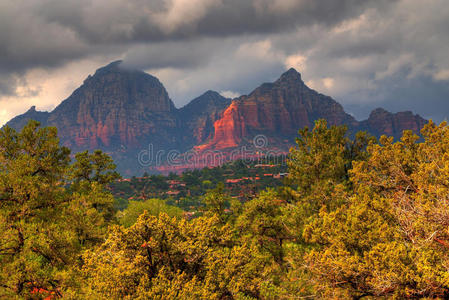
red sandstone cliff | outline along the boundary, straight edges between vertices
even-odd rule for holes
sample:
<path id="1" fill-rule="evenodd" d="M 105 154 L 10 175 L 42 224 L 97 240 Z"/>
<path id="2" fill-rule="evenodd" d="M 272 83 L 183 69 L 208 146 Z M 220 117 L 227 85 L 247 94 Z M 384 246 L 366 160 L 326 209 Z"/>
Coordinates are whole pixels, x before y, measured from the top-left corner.
<path id="1" fill-rule="evenodd" d="M 214 122 L 214 130 L 213 137 L 212 141 L 206 144 L 195 147 L 198 150 L 215 149 L 213 150 L 233 148 L 239 146 L 243 137 L 245 137 L 247 133 L 246 130 L 246 121 L 240 110 L 238 105 L 235 100 L 223 113 L 222 117 Z"/>

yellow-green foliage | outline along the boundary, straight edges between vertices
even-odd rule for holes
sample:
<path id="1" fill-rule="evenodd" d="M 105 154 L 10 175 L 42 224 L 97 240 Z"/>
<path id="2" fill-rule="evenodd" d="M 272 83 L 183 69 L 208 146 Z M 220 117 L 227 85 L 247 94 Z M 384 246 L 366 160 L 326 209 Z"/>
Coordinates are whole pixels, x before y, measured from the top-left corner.
<path id="1" fill-rule="evenodd" d="M 111 159 L 101 152 L 75 154 L 75 162 L 70 164 L 69 150 L 59 146 L 55 128 L 40 129 L 37 122 L 30 122 L 20 134 L 7 127 L 0 131 L 0 298 L 39 299 L 47 297 L 74 299 L 286 299 L 309 298 L 324 299 L 449 298 L 449 127 L 445 122 L 438 126 L 430 122 L 422 131 L 422 139 L 408 131 L 396 143 L 392 138 L 382 137 L 378 142 L 364 133 L 357 134 L 354 139 L 347 138 L 345 127 L 330 127 L 322 120 L 316 122 L 315 128 L 302 130 L 288 161 L 290 174 L 285 187 L 278 191 L 268 189 L 252 200 L 242 203 L 227 196 L 223 185 L 203 197 L 204 209 L 200 217 L 189 220 L 183 218 L 181 211 L 157 199 L 131 203 L 128 209 L 118 214 L 113 210 L 113 198 L 103 186 L 118 177 Z"/>
<path id="2" fill-rule="evenodd" d="M 72 176 L 79 168 L 70 166 L 70 152 L 67 148 L 59 146 L 56 128 L 39 128 L 39 122 L 32 121 L 19 133 L 8 127 L 0 130 L 0 298 L 39 298 L 49 296 L 58 297 L 63 295 L 63 290 L 73 283 L 69 274 L 77 260 L 81 251 L 102 241 L 106 230 L 106 224 L 113 216 L 113 199 L 110 194 L 104 192 L 101 183 L 94 179 L 88 182 L 80 181 L 84 188 L 69 188 Z M 96 174 L 101 176 L 110 170 L 107 165 Z M 100 151 L 96 155 L 102 155 Z"/>
<path id="3" fill-rule="evenodd" d="M 264 279 L 259 276 L 264 265 L 263 260 L 253 256 L 251 248 L 244 244 L 236 243 L 233 239 L 233 233 L 230 226 L 222 226 L 218 217 L 202 217 L 189 221 L 168 216 L 165 212 L 156 217 L 145 212 L 134 225 L 127 229 L 120 227 L 113 227 L 108 239 L 98 250 L 86 252 L 83 258 L 85 262 L 82 271 L 86 279 L 85 295 L 96 294 L 99 298 L 110 299 L 140 298 L 145 299 L 159 298 L 164 299 L 183 298 L 196 299 L 200 298 L 215 299 L 231 296 L 236 297 L 241 296 L 257 297 L 259 283 Z"/>
<path id="4" fill-rule="evenodd" d="M 322 296 L 350 296 L 354 297 L 369 296 L 422 297 L 447 297 L 449 290 L 449 231 L 449 208 L 448 204 L 449 192 L 449 127 L 444 123 L 438 126 L 430 122 L 422 131 L 424 141 L 420 143 L 418 137 L 409 132 L 405 132 L 401 140 L 395 143 L 391 138 L 382 137 L 379 144 L 371 144 L 367 150 L 369 156 L 367 160 L 354 163 L 351 179 L 354 184 L 354 194 L 346 200 L 346 204 L 333 211 L 322 211 L 319 216 L 305 228 L 305 235 L 308 241 L 318 244 L 318 247 L 306 255 L 306 260 L 313 275 L 317 290 Z"/>

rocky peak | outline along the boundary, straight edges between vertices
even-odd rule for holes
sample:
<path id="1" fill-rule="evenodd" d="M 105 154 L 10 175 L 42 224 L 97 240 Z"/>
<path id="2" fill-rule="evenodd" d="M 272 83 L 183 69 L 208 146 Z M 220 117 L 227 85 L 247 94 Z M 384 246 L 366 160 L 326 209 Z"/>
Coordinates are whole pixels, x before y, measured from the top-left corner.
<path id="1" fill-rule="evenodd" d="M 96 70 L 95 75 L 98 75 L 102 73 L 118 72 L 122 72 L 126 70 L 126 69 L 121 66 L 121 65 L 123 61 L 122 60 L 119 60 L 112 62 L 107 65 L 100 68 Z"/>
<path id="2" fill-rule="evenodd" d="M 304 82 L 302 80 L 301 75 L 296 69 L 292 68 L 290 68 L 290 69 L 283 73 L 280 77 L 276 82 L 277 83 L 286 82 L 291 83 L 295 83 L 304 84 Z"/>
<path id="3" fill-rule="evenodd" d="M 202 95 L 194 99 L 179 110 L 179 114 L 184 126 L 187 131 L 185 135 L 186 137 L 193 135 L 193 139 L 195 143 L 201 143 L 205 141 L 205 139 L 209 137 L 213 131 L 213 125 L 216 120 L 221 117 L 221 115 L 231 102 L 231 100 L 224 97 L 214 91 L 209 90 Z"/>
<path id="4" fill-rule="evenodd" d="M 131 108 L 135 106 L 144 111 L 174 111 L 175 107 L 163 85 L 157 78 L 139 70 L 125 68 L 121 66 L 121 61 L 117 61 L 98 69 L 93 76 L 89 76 L 80 88 L 75 91 L 73 95 L 63 102 L 62 107 L 65 106 L 64 102 L 73 101 L 73 98 L 78 98 L 84 102 L 89 102 L 96 105 L 105 105 L 128 106 Z"/>
<path id="5" fill-rule="evenodd" d="M 47 120 L 49 116 L 49 112 L 37 111 L 35 106 L 31 106 L 30 109 L 23 114 L 15 117 L 8 122 L 7 125 L 17 130 L 19 130 L 22 128 L 27 124 L 29 120 L 35 120 L 41 123 L 42 127 L 47 125 Z"/>
<path id="6" fill-rule="evenodd" d="M 272 94 L 281 91 L 298 91 L 307 88 L 304 82 L 302 81 L 301 74 L 294 69 L 295 68 L 291 68 L 281 75 L 275 82 L 269 83 L 264 83 L 257 88 L 251 93 L 250 93 L 249 97 L 254 96 L 260 98 L 264 98 L 263 95 Z M 243 96 L 239 98 L 245 98 Z"/>
<path id="7" fill-rule="evenodd" d="M 376 118 L 382 116 L 390 116 L 393 114 L 389 112 L 382 108 L 377 108 L 373 110 L 372 110 L 369 116 L 369 118 Z"/>
<path id="8" fill-rule="evenodd" d="M 230 100 L 224 97 L 215 91 L 209 90 L 200 96 L 192 100 L 186 105 L 179 110 L 189 113 L 200 113 L 205 112 L 209 109 L 206 108 L 224 108 L 230 104 Z"/>

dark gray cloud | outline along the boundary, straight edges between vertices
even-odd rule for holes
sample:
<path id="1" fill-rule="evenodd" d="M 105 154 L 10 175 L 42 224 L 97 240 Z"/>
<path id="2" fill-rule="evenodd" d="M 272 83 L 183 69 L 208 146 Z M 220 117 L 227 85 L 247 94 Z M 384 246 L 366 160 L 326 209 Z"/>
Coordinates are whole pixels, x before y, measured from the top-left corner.
<path id="1" fill-rule="evenodd" d="M 365 11 L 356 18 L 348 19 L 330 29 L 318 26 L 301 28 L 293 34 L 278 35 L 273 41 L 274 45 L 292 55 L 298 53 L 306 57 L 303 73 L 303 77 L 310 81 L 311 85 L 320 91 L 334 97 L 359 119 L 367 117 L 371 109 L 382 106 L 393 111 L 411 110 L 426 117 L 441 121 L 449 115 L 449 95 L 448 91 L 449 75 L 449 36 L 445 31 L 449 22 L 449 9 L 443 0 L 420 1 L 416 0 L 398 1 L 387 10 L 369 9 Z"/>
<path id="2" fill-rule="evenodd" d="M 25 111 L 31 103 L 39 105 L 36 94 L 52 85 L 47 82 L 42 89 L 30 72 L 37 69 L 47 70 L 50 82 L 55 75 L 59 81 L 64 72 L 72 73 L 79 63 L 85 71 L 90 63 L 92 72 L 107 60 L 124 59 L 126 65 L 144 69 L 159 77 L 178 107 L 208 89 L 237 94 L 248 93 L 262 82 L 275 80 L 287 67 L 296 67 L 311 86 L 321 92 L 333 96 L 359 118 L 365 117 L 372 108 L 382 106 L 395 111 L 408 109 L 439 120 L 444 119 L 449 108 L 449 55 L 449 7 L 446 0 L 173 0 L 35 0 L 0 0 L 0 116 Z M 45 95 L 62 95 L 57 99 L 44 102 L 58 104 L 70 91 L 45 93 Z M 7 107 L 8 101 L 15 101 L 14 110 Z M 22 109 L 16 102 L 26 98 Z"/>
<path id="3" fill-rule="evenodd" d="M 92 0 L 62 1 L 54 0 L 41 0 L 33 8 L 33 12 L 47 22 L 55 23 L 76 33 L 81 39 L 95 43 L 102 42 L 111 43 L 122 42 L 174 40 L 203 36 L 225 36 L 258 33 L 277 32 L 281 30 L 292 29 L 298 26 L 321 24 L 332 26 L 349 17 L 360 14 L 367 8 L 384 8 L 396 1 L 386 0 L 246 0 L 169 0 L 161 1 L 149 0 L 145 1 L 139 0 L 122 1 Z"/>
<path id="4" fill-rule="evenodd" d="M 347 110 L 360 118 L 367 118 L 372 109 L 377 107 L 381 107 L 394 112 L 410 110 L 418 114 L 427 119 L 432 119 L 438 122 L 449 119 L 449 84 L 446 82 L 436 82 L 429 77 L 425 76 L 421 76 L 411 79 L 406 79 L 407 71 L 403 71 L 398 73 L 394 78 L 390 78 L 386 81 L 379 84 L 375 91 L 365 94 L 361 92 L 350 94 L 346 96 L 349 102 L 346 106 Z M 364 106 L 357 102 L 362 97 L 376 100 L 368 101 Z"/>
<path id="5" fill-rule="evenodd" d="M 120 53 L 124 46 L 131 47 L 138 43 L 155 43 L 163 41 L 182 41 L 205 37 L 236 36 L 246 34 L 277 32 L 284 30 L 292 30 L 299 26 L 309 26 L 315 24 L 333 25 L 344 19 L 358 14 L 371 4 L 380 7 L 391 1 L 381 0 L 340 0 L 253 0 L 249 1 L 233 0 L 175 0 L 155 1 L 131 0 L 127 1 L 109 0 L 43 0 L 33 1 L 19 0 L 15 1 L 0 0 L 0 71 L 5 72 L 20 72 L 36 66 L 52 67 L 71 60 L 107 51 L 116 51 Z"/>

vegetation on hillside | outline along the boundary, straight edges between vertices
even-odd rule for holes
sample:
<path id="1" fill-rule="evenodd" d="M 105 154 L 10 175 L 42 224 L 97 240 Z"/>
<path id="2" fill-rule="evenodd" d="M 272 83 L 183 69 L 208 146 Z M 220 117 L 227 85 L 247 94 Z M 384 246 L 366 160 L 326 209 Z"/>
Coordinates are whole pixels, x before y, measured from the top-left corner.
<path id="1" fill-rule="evenodd" d="M 198 198 L 200 214 L 194 218 L 187 218 L 177 204 L 148 195 L 146 199 L 129 201 L 118 211 L 108 187 L 119 177 L 111 159 L 101 151 L 78 153 L 71 160 L 70 151 L 59 145 L 55 128 L 40 128 L 38 122 L 31 122 L 19 133 L 6 126 L 0 132 L 0 298 L 33 299 L 264 299 L 323 298 L 345 299 L 378 298 L 449 298 L 449 127 L 445 122 L 439 125 L 429 122 L 422 131 L 421 138 L 406 130 L 399 141 L 384 136 L 378 141 L 364 133 L 357 134 L 354 139 L 349 139 L 345 127 L 328 126 L 324 120 L 318 120 L 313 128 L 300 130 L 296 148 L 292 148 L 288 161 L 288 177 L 281 187 L 269 188 L 248 199 L 236 198 L 226 190 L 225 185 L 203 175 L 217 170 L 191 171 L 182 180 L 192 186 L 200 185 L 209 192 Z M 167 179 L 153 176 L 151 182 L 157 190 L 167 183 Z"/>
<path id="2" fill-rule="evenodd" d="M 130 201 L 143 201 L 149 198 L 156 198 L 165 200 L 169 204 L 177 206 L 186 211 L 197 211 L 204 206 L 202 199 L 207 192 L 224 184 L 226 192 L 229 196 L 245 201 L 253 198 L 268 187 L 275 188 L 282 187 L 284 177 L 287 173 L 286 157 L 278 156 L 280 157 L 261 157 L 259 160 L 249 161 L 238 160 L 215 167 L 190 170 L 185 171 L 181 174 L 172 173 L 166 176 L 162 175 L 151 175 L 144 173 L 142 177 L 134 177 L 127 179 L 118 180 L 111 183 L 107 187 L 116 199 L 116 205 L 117 209 L 121 210 L 125 209 Z"/>

